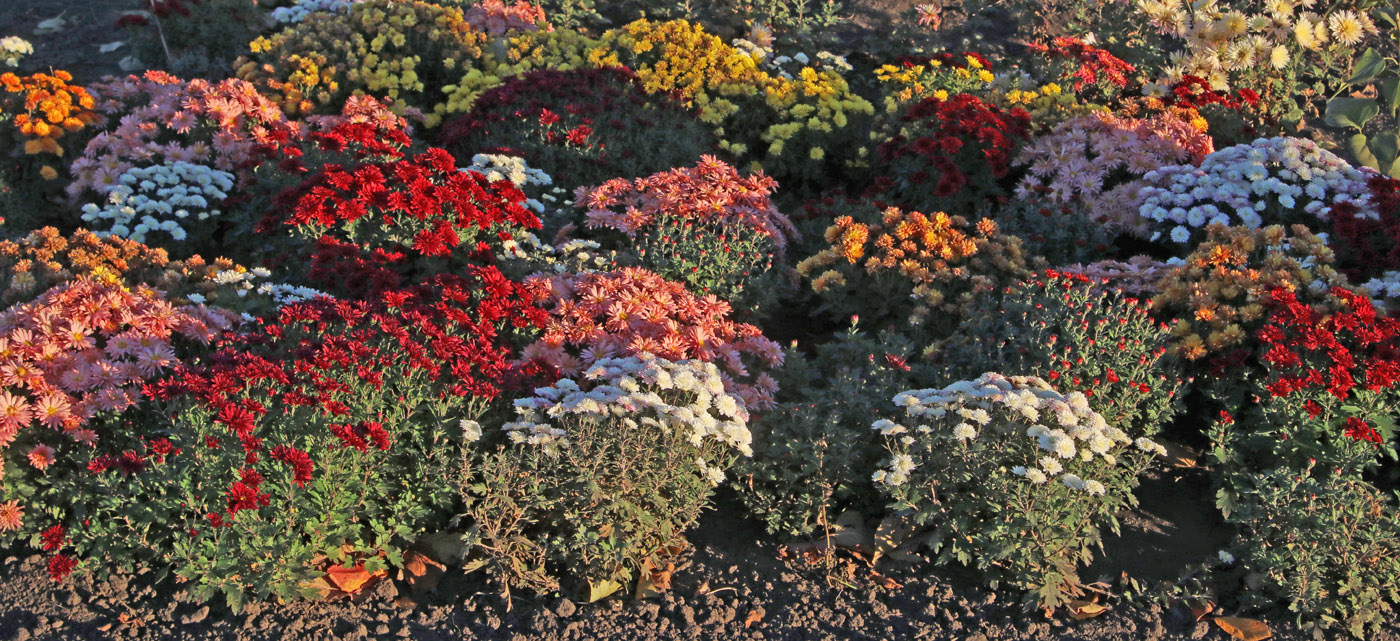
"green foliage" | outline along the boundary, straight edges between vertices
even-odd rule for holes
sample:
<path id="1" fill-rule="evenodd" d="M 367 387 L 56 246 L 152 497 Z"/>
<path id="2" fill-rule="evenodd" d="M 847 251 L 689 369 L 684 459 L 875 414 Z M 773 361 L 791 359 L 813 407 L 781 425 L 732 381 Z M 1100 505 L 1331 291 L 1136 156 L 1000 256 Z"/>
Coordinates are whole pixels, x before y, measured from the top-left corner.
<path id="1" fill-rule="evenodd" d="M 969 379 L 985 371 L 1012 371 L 1045 378 L 1064 392 L 1083 391 L 1091 407 L 1111 423 L 1134 437 L 1153 435 L 1181 410 L 1179 362 L 1165 354 L 1170 331 L 1153 320 L 1145 302 L 1122 295 L 1081 276 L 1049 271 L 1009 289 L 1004 295 L 984 297 L 949 340 L 933 349 L 933 357 L 951 380 Z"/>
<path id="2" fill-rule="evenodd" d="M 909 363 L 917 354 L 917 345 L 897 332 L 885 331 L 873 336 L 852 328 L 837 335 L 836 339 L 819 345 L 809 357 L 794 347 L 788 351 L 778 379 L 786 395 L 777 409 L 764 413 L 755 424 L 755 454 L 753 460 L 741 463 L 739 473 L 748 477 L 742 497 L 749 509 L 763 520 L 770 532 L 792 536 L 817 536 L 841 513 L 852 506 L 870 511 L 876 492 L 869 476 L 884 451 L 869 435 L 871 422 L 894 416 L 888 400 L 899 391 L 930 382 L 929 368 Z"/>
<path id="3" fill-rule="evenodd" d="M 1309 465 L 1303 470 L 1280 468 L 1251 475 L 1241 490 L 1240 507 L 1228 520 L 1242 528 L 1242 535 L 1234 548 L 1237 561 L 1253 578 L 1239 596 L 1247 607 L 1273 608 L 1282 600 L 1301 622 L 1310 621 L 1322 628 L 1343 628 L 1359 639 L 1378 633 L 1395 620 L 1395 605 L 1400 602 L 1400 586 L 1394 579 L 1400 575 L 1400 513 L 1391 499 L 1365 481 L 1327 474 Z"/>
<path id="4" fill-rule="evenodd" d="M 639 265 L 673 281 L 684 283 L 697 296 L 714 295 L 730 303 L 736 309 L 759 317 L 774 299 L 774 289 L 780 286 L 778 273 L 772 269 L 774 243 L 771 237 L 743 228 L 737 228 L 718 219 L 688 219 L 662 214 L 651 224 L 641 229 L 632 244 Z"/>
<path id="5" fill-rule="evenodd" d="M 1046 201 L 1016 200 L 990 211 L 987 217 L 996 221 L 1004 233 L 1022 238 L 1028 253 L 1044 257 L 1051 265 L 1061 265 L 1090 262 L 1101 259 L 1112 252 L 1112 239 L 1105 230 L 1103 224 L 1092 219 L 1082 208 Z"/>
<path id="6" fill-rule="evenodd" d="M 1400 31 L 1397 27 L 1397 10 L 1393 7 L 1376 10 L 1373 15 L 1388 25 L 1392 42 L 1388 43 L 1380 50 L 1370 46 L 1354 61 L 1351 75 L 1346 81 L 1347 87 L 1374 88 L 1375 97 L 1334 97 L 1327 102 L 1325 118 L 1328 125 L 1348 130 L 1347 147 L 1362 164 L 1395 178 L 1400 178 L 1400 52 Z M 1383 112 L 1387 116 L 1377 119 Z"/>
<path id="7" fill-rule="evenodd" d="M 247 52 L 248 43 L 273 24 L 256 0 L 169 0 L 152 4 L 144 0 L 138 3 L 141 9 L 149 11 L 154 4 L 158 8 L 145 19 L 131 21 L 128 27 L 135 56 L 151 68 L 162 68 L 177 74 L 216 77 L 229 75 L 233 59 Z"/>

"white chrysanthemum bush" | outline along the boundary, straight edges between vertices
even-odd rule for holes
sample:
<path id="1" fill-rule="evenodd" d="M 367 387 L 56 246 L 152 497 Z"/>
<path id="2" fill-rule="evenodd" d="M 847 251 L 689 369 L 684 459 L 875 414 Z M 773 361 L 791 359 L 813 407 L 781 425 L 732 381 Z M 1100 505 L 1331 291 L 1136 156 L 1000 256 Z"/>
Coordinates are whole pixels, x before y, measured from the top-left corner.
<path id="1" fill-rule="evenodd" d="M 133 168 L 123 173 L 116 185 L 107 192 L 107 202 L 101 206 L 89 203 L 83 207 L 82 221 L 101 229 L 98 235 L 111 235 L 143 243 L 151 242 L 169 248 L 174 240 L 177 245 L 202 247 L 211 237 L 221 211 L 218 207 L 227 198 L 235 183 L 233 174 L 206 166 L 180 161 L 154 166 Z M 166 237 L 157 242 L 158 234 Z"/>
<path id="2" fill-rule="evenodd" d="M 901 420 L 877 420 L 871 427 L 884 437 L 889 456 L 872 478 L 888 497 L 893 511 L 910 515 L 915 524 L 926 529 L 926 542 L 940 564 L 955 561 L 978 569 L 992 586 L 1007 584 L 1027 592 L 1026 601 L 1050 609 L 1084 593 L 1077 569 L 1092 560 L 1094 548 L 1102 548 L 1101 528 L 1118 532 L 1117 512 L 1136 503 L 1132 491 L 1154 455 L 1166 453 L 1162 446 L 1146 438 L 1133 439 L 1092 410 L 1083 393 L 1060 394 L 1039 377 L 1004 376 L 990 371 L 975 380 L 956 382 L 944 388 L 903 391 L 892 400 L 905 411 Z"/>
<path id="3" fill-rule="evenodd" d="M 685 546 L 684 532 L 694 525 L 715 487 L 726 480 L 725 471 L 741 457 L 752 456 L 748 412 L 740 398 L 726 393 L 719 370 L 711 363 L 630 357 L 598 360 L 577 381 L 565 378 L 515 402 L 516 419 L 503 424 L 504 445 L 465 465 L 467 514 L 474 522 L 471 537 L 486 557 L 485 565 L 504 586 L 586 593 L 597 598 L 637 580 L 649 580 L 649 572 L 663 567 L 669 557 Z"/>
<path id="4" fill-rule="evenodd" d="M 1333 203 L 1354 202 L 1362 216 L 1371 211 L 1367 186 L 1368 172 L 1354 168 L 1334 154 L 1305 139 L 1280 137 L 1255 140 L 1252 144 L 1231 146 L 1208 155 L 1198 167 L 1186 165 L 1164 167 L 1147 173 L 1144 178 L 1151 185 L 1139 191 L 1139 213 L 1153 229 L 1152 239 L 1189 250 L 1205 238 L 1205 227 L 1212 223 L 1256 229 L 1267 225 L 1303 223 L 1316 230 L 1329 220 Z"/>

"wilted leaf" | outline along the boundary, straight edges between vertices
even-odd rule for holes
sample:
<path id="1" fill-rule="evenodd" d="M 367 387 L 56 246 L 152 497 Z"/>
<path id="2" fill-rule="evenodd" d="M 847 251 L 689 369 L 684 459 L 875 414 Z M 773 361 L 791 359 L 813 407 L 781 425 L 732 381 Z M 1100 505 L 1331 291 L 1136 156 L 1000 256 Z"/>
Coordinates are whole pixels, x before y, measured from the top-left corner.
<path id="1" fill-rule="evenodd" d="M 302 597 L 313 600 L 324 600 L 332 598 L 344 596 L 343 592 L 328 580 L 328 578 L 323 576 L 310 581 L 305 581 L 300 584 Z"/>
<path id="2" fill-rule="evenodd" d="M 870 573 L 870 578 L 878 585 L 885 589 L 892 590 L 902 588 L 904 585 L 891 578 L 873 570 Z"/>
<path id="3" fill-rule="evenodd" d="M 668 563 L 666 568 L 656 569 L 648 558 L 643 564 L 634 594 L 634 598 L 640 599 L 658 595 L 670 589 L 671 577 L 675 567 L 673 563 Z"/>
<path id="4" fill-rule="evenodd" d="M 764 615 L 764 609 L 756 607 L 750 609 L 745 618 L 744 625 L 746 629 L 761 621 Z"/>
<path id="5" fill-rule="evenodd" d="M 415 550 L 410 550 L 404 556 L 404 571 L 412 593 L 417 596 L 435 589 L 444 575 L 446 566 L 425 554 Z"/>
<path id="6" fill-rule="evenodd" d="M 589 593 L 588 602 L 595 602 L 607 597 L 616 592 L 623 587 L 622 584 L 611 580 L 604 580 L 596 582 L 589 581 Z"/>
<path id="7" fill-rule="evenodd" d="M 460 563 L 466 556 L 468 549 L 462 538 L 462 534 L 457 532 L 436 532 L 418 537 L 417 546 L 425 551 L 430 557 L 443 564 L 453 564 Z"/>
<path id="8" fill-rule="evenodd" d="M 1273 634 L 1263 622 L 1252 619 L 1233 617 L 1220 617 L 1213 620 L 1216 624 L 1228 634 L 1241 641 L 1260 641 L 1270 638 Z"/>
<path id="9" fill-rule="evenodd" d="M 333 565 L 327 568 L 327 579 L 339 589 L 347 593 L 355 593 L 374 577 L 361 563 L 350 568 L 343 565 Z"/>
<path id="10" fill-rule="evenodd" d="M 912 519 L 906 516 L 888 516 L 881 521 L 873 537 L 874 547 L 874 559 L 877 559 L 896 550 L 908 540 L 915 530 Z"/>
<path id="11" fill-rule="evenodd" d="M 115 51 L 125 45 L 125 41 L 113 41 L 99 46 L 99 53 L 109 53 Z"/>
<path id="12" fill-rule="evenodd" d="M 1199 622 L 1207 615 L 1211 613 L 1215 610 L 1215 604 L 1208 601 L 1200 604 L 1195 604 L 1190 607 L 1191 613 L 1194 621 Z"/>
<path id="13" fill-rule="evenodd" d="M 1165 447 L 1167 452 L 1166 457 L 1166 461 L 1171 467 L 1186 468 L 1194 468 L 1199 460 L 1199 454 L 1187 447 L 1171 441 L 1158 438 L 1156 440 Z"/>
<path id="14" fill-rule="evenodd" d="M 1077 600 L 1070 600 L 1067 605 L 1069 615 L 1076 620 L 1083 620 L 1099 616 L 1109 609 L 1105 606 L 1090 600 Z"/>

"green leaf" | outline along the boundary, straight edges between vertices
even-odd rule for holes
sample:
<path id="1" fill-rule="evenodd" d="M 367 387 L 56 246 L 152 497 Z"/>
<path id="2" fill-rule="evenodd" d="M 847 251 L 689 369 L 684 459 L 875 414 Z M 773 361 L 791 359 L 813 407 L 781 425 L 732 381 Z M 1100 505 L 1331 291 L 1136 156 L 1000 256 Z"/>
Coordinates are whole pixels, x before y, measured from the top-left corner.
<path id="1" fill-rule="evenodd" d="M 1372 13 L 1376 17 L 1380 18 L 1383 22 L 1387 23 L 1392 27 L 1400 27 L 1400 9 L 1392 7 L 1378 9 Z"/>
<path id="2" fill-rule="evenodd" d="M 1395 131 L 1378 133 L 1371 137 L 1368 145 L 1378 161 L 1378 168 L 1383 171 L 1389 171 L 1400 153 L 1400 138 Z"/>
<path id="3" fill-rule="evenodd" d="M 1378 95 L 1389 105 L 1391 115 L 1393 116 L 1400 112 L 1400 76 L 1394 76 L 1381 81 L 1377 83 L 1377 87 Z"/>
<path id="4" fill-rule="evenodd" d="M 1364 98 L 1334 98 L 1327 103 L 1325 118 L 1327 124 L 1336 127 L 1353 127 L 1359 130 L 1370 120 L 1379 114 L 1379 107 L 1374 99 Z"/>
<path id="5" fill-rule="evenodd" d="M 1386 65 L 1385 58 L 1372 47 L 1369 47 L 1355 62 L 1353 74 L 1347 81 L 1349 84 L 1360 85 L 1368 84 L 1385 70 Z"/>
<path id="6" fill-rule="evenodd" d="M 1351 136 L 1348 141 L 1348 147 L 1363 165 L 1374 168 L 1378 168 L 1378 161 L 1375 155 L 1371 150 L 1368 144 L 1367 135 L 1358 133 Z"/>

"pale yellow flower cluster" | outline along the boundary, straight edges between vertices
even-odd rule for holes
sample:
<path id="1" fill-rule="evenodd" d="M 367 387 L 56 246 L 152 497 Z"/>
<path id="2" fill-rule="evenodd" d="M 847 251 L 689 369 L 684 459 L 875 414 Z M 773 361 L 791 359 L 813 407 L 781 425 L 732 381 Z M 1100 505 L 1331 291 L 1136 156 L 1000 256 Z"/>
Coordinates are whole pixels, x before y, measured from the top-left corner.
<path id="1" fill-rule="evenodd" d="M 1229 90 L 1233 73 L 1262 68 L 1284 69 L 1301 57 L 1320 51 L 1356 47 L 1367 35 L 1379 33 L 1367 14 L 1343 8 L 1328 8 L 1323 15 L 1311 11 L 1317 0 L 1272 0 L 1230 3 L 1224 7 L 1216 0 L 1137 0 L 1138 11 L 1163 33 L 1184 40 L 1184 49 L 1170 54 L 1170 66 L 1164 70 L 1164 84 L 1174 84 L 1186 74 L 1206 78 L 1216 90 Z"/>

